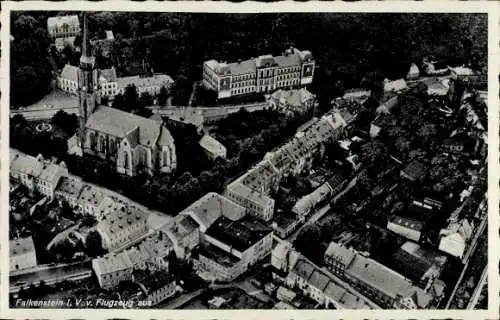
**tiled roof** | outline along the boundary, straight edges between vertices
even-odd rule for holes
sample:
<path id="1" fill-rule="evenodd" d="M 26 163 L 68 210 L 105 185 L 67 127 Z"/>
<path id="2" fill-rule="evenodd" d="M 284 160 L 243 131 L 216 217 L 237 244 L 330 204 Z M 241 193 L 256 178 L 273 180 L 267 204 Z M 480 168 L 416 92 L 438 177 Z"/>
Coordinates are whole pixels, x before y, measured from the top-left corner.
<path id="1" fill-rule="evenodd" d="M 242 75 L 250 73 L 255 73 L 256 69 L 256 64 L 254 60 L 246 60 L 241 62 L 229 63 L 228 66 L 230 71 L 232 75 Z"/>
<path id="2" fill-rule="evenodd" d="M 113 237 L 113 235 L 119 232 L 123 229 L 128 229 L 133 228 L 133 226 L 144 221 L 147 221 L 148 215 L 147 213 L 141 210 L 135 209 L 131 207 L 127 208 L 121 205 L 118 210 L 108 212 L 99 223 L 98 226 L 99 230 L 109 235 L 109 237 Z"/>
<path id="3" fill-rule="evenodd" d="M 88 184 L 85 184 L 82 189 L 79 197 L 78 200 L 79 203 L 88 203 L 96 207 L 99 206 L 104 199 L 104 195 L 102 191 L 98 188 Z"/>
<path id="4" fill-rule="evenodd" d="M 349 267 L 349 266 L 354 259 L 356 255 L 356 252 L 352 250 L 340 245 L 337 243 L 332 241 L 329 245 L 325 253 L 325 256 L 332 257 L 334 257 L 339 260 L 347 267 Z"/>
<path id="5" fill-rule="evenodd" d="M 11 171 L 24 173 L 30 175 L 34 177 L 38 177 L 41 173 L 43 169 L 43 165 L 42 161 L 34 157 L 25 154 L 17 153 L 14 157 L 13 161 L 10 165 L 10 169 Z"/>
<path id="6" fill-rule="evenodd" d="M 417 231 L 421 231 L 423 227 L 423 223 L 419 221 L 412 219 L 404 217 L 398 216 L 394 216 L 390 221 L 390 222 L 401 226 L 410 229 Z"/>
<path id="7" fill-rule="evenodd" d="M 53 163 L 45 165 L 46 164 L 44 164 L 41 172 L 39 178 L 40 179 L 45 181 L 54 182 L 54 179 L 57 178 L 57 175 L 59 171 L 63 171 L 63 168 L 59 165 Z"/>
<path id="8" fill-rule="evenodd" d="M 273 56 L 271 55 L 262 55 L 255 59 L 255 63 L 257 67 L 258 68 L 270 66 L 273 66 L 277 64 Z"/>
<path id="9" fill-rule="evenodd" d="M 402 172 L 409 176 L 416 180 L 426 174 L 427 168 L 425 165 L 415 160 L 408 164 Z"/>
<path id="10" fill-rule="evenodd" d="M 301 58 L 298 54 L 290 54 L 286 55 L 276 56 L 274 59 L 279 66 L 280 67 L 285 67 L 298 66 L 302 63 Z"/>
<path id="11" fill-rule="evenodd" d="M 351 265 L 345 272 L 374 288 L 395 299 L 399 295 L 404 295 L 411 288 L 411 283 L 399 274 L 379 263 L 373 260 L 364 257 L 360 255 L 356 255 Z"/>
<path id="12" fill-rule="evenodd" d="M 200 146 L 209 151 L 216 154 L 222 153 L 226 153 L 226 148 L 219 141 L 212 137 L 208 135 L 204 135 L 199 142 Z"/>
<path id="13" fill-rule="evenodd" d="M 307 281 L 315 270 L 315 267 L 311 263 L 304 259 L 299 259 L 296 263 L 293 268 L 292 271 L 299 276 Z"/>
<path id="14" fill-rule="evenodd" d="M 221 216 L 239 215 L 238 211 L 242 216 L 245 212 L 245 208 L 222 196 L 212 192 L 207 194 L 182 211 L 183 214 L 187 214 L 191 213 L 197 218 L 194 220 L 199 220 L 207 229 Z"/>
<path id="15" fill-rule="evenodd" d="M 309 284 L 314 287 L 321 291 L 324 291 L 330 280 L 331 279 L 322 272 L 317 270 L 315 270 L 312 274 L 308 281 Z"/>
<path id="16" fill-rule="evenodd" d="M 92 263 L 96 274 L 101 275 L 115 272 L 128 269 L 132 269 L 133 266 L 126 252 L 122 252 L 117 254 L 109 254 L 99 258 L 94 259 Z"/>
<path id="17" fill-rule="evenodd" d="M 177 215 L 174 219 L 161 228 L 161 231 L 166 233 L 168 235 L 174 237 L 174 240 L 178 241 L 182 239 L 187 235 L 191 234 L 199 229 L 198 225 L 193 218 L 187 215 Z"/>
<path id="18" fill-rule="evenodd" d="M 263 206 L 270 206 L 274 204 L 274 199 L 264 194 L 250 188 L 244 185 L 238 180 L 228 185 L 227 190 L 237 194 L 246 199 L 258 205 Z"/>
<path id="19" fill-rule="evenodd" d="M 89 118 L 87 122 L 87 128 L 108 134 L 120 138 L 129 137 L 130 133 L 131 133 L 138 129 L 138 143 L 144 146 L 149 147 L 154 146 L 160 137 L 160 133 L 166 136 L 165 141 L 174 141 L 166 128 L 161 128 L 162 124 L 160 122 L 116 109 L 108 107 L 100 106 Z"/>
<path id="20" fill-rule="evenodd" d="M 212 244 L 208 244 L 201 247 L 199 254 L 225 267 L 232 267 L 236 264 L 242 260 Z"/>
<path id="21" fill-rule="evenodd" d="M 78 72 L 79 68 L 68 63 L 63 68 L 60 75 L 60 78 L 66 79 L 74 82 L 78 82 Z"/>
<path id="22" fill-rule="evenodd" d="M 206 234 L 239 251 L 243 252 L 272 232 L 272 229 L 265 225 L 255 218 L 248 216 L 236 221 L 233 221 L 223 216 L 222 216 L 207 230 Z"/>
<path id="23" fill-rule="evenodd" d="M 117 78 L 116 80 L 119 88 L 125 88 L 129 85 L 135 85 L 137 88 L 151 86 L 168 86 L 174 82 L 172 78 L 165 74 L 155 74 L 155 75 L 148 77 L 135 76 L 123 77 Z"/>
<path id="24" fill-rule="evenodd" d="M 10 257 L 12 257 L 24 254 L 31 252 L 35 253 L 35 248 L 33 240 L 31 236 L 28 236 L 30 237 L 15 239 L 17 240 L 11 240 L 9 241 L 9 245 Z"/>
<path id="25" fill-rule="evenodd" d="M 104 78 L 107 82 L 116 82 L 117 80 L 116 70 L 113 66 L 112 68 L 106 69 L 101 69 L 100 72 L 100 76 Z"/>
<path id="26" fill-rule="evenodd" d="M 77 15 L 73 15 L 69 16 L 63 16 L 49 17 L 47 20 L 47 24 L 48 28 L 60 27 L 66 24 L 70 26 L 80 26 L 79 20 Z"/>

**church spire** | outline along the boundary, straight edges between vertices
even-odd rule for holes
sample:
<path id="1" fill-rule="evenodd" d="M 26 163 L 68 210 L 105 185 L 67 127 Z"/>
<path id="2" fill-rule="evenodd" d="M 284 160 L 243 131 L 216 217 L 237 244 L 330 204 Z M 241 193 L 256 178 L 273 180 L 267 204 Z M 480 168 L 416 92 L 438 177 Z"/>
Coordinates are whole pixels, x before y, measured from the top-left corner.
<path id="1" fill-rule="evenodd" d="M 90 67 L 91 70 L 94 66 L 95 62 L 95 58 L 93 56 L 92 52 L 92 48 L 90 42 L 88 27 L 87 14 L 85 11 L 83 14 L 83 29 L 82 50 L 82 54 L 80 60 L 80 67 L 85 69 Z"/>

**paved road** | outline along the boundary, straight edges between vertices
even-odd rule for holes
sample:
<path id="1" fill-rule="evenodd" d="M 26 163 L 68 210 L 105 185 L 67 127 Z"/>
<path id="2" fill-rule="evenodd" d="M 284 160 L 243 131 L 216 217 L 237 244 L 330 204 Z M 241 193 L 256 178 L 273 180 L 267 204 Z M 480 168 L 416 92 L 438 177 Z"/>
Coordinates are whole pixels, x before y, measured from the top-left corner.
<path id="1" fill-rule="evenodd" d="M 90 265 L 90 261 L 84 261 L 69 265 L 57 266 L 50 268 L 43 269 L 20 275 L 11 276 L 9 280 L 11 288 L 18 288 L 24 286 L 28 286 L 33 283 L 36 284 L 43 280 L 47 284 L 59 282 L 77 277 L 88 274 L 90 276 L 92 272 Z"/>
<path id="2" fill-rule="evenodd" d="M 79 115 L 79 112 L 78 108 L 70 107 L 68 108 L 49 108 L 37 109 L 15 110 L 11 110 L 10 114 L 13 116 L 17 114 L 21 114 L 28 120 L 47 120 L 51 119 L 54 115 L 56 113 L 61 109 L 68 113 Z"/>

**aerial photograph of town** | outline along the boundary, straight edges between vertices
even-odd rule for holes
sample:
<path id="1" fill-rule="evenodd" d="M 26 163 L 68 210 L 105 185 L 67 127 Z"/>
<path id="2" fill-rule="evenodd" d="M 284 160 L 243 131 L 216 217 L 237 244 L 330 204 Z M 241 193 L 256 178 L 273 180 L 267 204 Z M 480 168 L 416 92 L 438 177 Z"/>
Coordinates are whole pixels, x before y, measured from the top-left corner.
<path id="1" fill-rule="evenodd" d="M 103 11 L 14 11 L 10 12 L 9 178 L 8 198 L 9 308 L 129 309 L 488 309 L 488 208 L 487 204 L 488 104 L 488 14 L 479 13 L 229 13 Z"/>

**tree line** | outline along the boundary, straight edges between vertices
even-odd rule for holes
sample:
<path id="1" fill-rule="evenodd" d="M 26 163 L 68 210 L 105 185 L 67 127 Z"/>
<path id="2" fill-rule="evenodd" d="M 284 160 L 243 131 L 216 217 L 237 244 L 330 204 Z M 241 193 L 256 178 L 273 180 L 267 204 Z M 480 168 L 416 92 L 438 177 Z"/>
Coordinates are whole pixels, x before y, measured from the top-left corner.
<path id="1" fill-rule="evenodd" d="M 89 27 L 93 38 L 97 38 L 105 30 L 113 30 L 116 39 L 111 48 L 113 63 L 119 70 L 124 70 L 133 64 L 146 58 L 155 72 L 167 73 L 176 80 L 176 104 L 186 103 L 190 93 L 192 82 L 201 79 L 203 61 L 210 59 L 232 62 L 265 54 L 281 54 L 285 48 L 292 46 L 312 51 L 318 66 L 311 89 L 326 101 L 346 88 L 360 86 L 367 75 L 376 71 L 387 78 L 400 78 L 405 76 L 412 62 L 419 63 L 423 57 L 430 55 L 451 65 L 469 63 L 478 68 L 487 65 L 487 18 L 485 14 L 475 14 L 339 13 L 270 13 L 258 14 L 95 12 L 89 15 Z M 50 66 L 47 50 L 49 43 L 45 30 L 46 18 L 52 14 L 45 12 L 21 12 L 13 14 L 11 24 L 14 39 L 11 57 L 12 71 L 13 95 L 18 103 L 27 103 L 22 97 L 23 92 L 35 92 L 25 99 L 37 100 L 45 93 L 50 77 Z M 27 90 L 34 87 L 38 90 Z M 36 80 L 32 83 L 27 79 Z"/>

